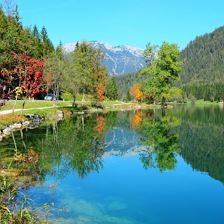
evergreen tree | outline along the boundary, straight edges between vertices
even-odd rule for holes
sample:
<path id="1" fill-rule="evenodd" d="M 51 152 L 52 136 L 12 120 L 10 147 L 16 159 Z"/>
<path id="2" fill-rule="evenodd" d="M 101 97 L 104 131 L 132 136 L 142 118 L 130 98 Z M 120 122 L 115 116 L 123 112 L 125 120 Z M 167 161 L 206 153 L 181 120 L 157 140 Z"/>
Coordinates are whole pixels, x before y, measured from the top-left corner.
<path id="1" fill-rule="evenodd" d="M 42 51 L 41 35 L 39 32 L 39 31 L 36 25 L 35 25 L 32 32 L 32 35 L 34 39 L 34 46 L 35 46 L 33 50 L 33 55 L 35 58 L 39 58 L 43 56 Z"/>
<path id="2" fill-rule="evenodd" d="M 127 94 L 126 99 L 128 102 L 131 101 L 131 96 L 130 91 L 127 91 Z"/>
<path id="3" fill-rule="evenodd" d="M 41 31 L 42 45 L 42 52 L 43 56 L 46 56 L 54 51 L 54 47 L 50 39 L 49 39 L 47 31 L 45 27 L 43 27 Z"/>
<path id="4" fill-rule="evenodd" d="M 114 76 L 113 77 L 107 80 L 106 87 L 106 94 L 107 98 L 111 99 L 112 100 L 117 100 L 118 98 L 118 90 L 116 80 Z"/>
<path id="5" fill-rule="evenodd" d="M 63 59 L 63 48 L 61 40 L 59 44 L 56 48 L 56 53 L 61 60 Z"/>
<path id="6" fill-rule="evenodd" d="M 38 29 L 36 25 L 35 24 L 32 32 L 34 37 L 37 41 L 41 41 L 41 36 Z"/>

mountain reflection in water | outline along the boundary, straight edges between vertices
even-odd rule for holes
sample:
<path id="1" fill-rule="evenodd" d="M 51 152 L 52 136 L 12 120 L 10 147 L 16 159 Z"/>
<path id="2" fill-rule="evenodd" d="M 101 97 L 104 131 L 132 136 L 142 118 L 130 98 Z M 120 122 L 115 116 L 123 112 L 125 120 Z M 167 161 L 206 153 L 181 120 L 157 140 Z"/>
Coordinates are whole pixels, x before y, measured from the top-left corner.
<path id="1" fill-rule="evenodd" d="M 172 110 L 167 110 L 165 114 L 159 110 L 98 113 L 81 116 L 74 116 L 67 120 L 46 126 L 42 126 L 36 129 L 21 133 L 15 133 L 15 143 L 9 138 L 0 144 L 0 151 L 2 156 L 0 168 L 7 166 L 7 158 L 14 155 L 15 144 L 21 155 L 30 155 L 22 158 L 35 158 L 35 163 L 31 160 L 32 165 L 23 167 L 22 163 L 16 161 L 11 164 L 13 169 L 23 169 L 22 179 L 26 184 L 25 194 L 31 195 L 35 207 L 47 203 L 54 207 L 49 219 L 71 223 L 203 223 L 222 223 L 224 220 L 221 209 L 224 205 L 224 122 L 223 109 L 216 107 L 195 108 L 178 107 Z M 215 183 L 214 179 L 220 181 Z"/>

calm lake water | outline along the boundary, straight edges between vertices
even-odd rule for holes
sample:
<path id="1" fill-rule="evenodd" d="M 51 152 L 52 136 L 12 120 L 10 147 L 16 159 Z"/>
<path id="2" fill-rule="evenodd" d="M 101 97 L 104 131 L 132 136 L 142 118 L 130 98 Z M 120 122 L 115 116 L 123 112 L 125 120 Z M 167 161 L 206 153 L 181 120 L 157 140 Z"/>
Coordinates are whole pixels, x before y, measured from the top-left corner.
<path id="1" fill-rule="evenodd" d="M 19 132 L 15 134 L 16 147 L 23 153 L 31 150 L 37 153 L 36 161 L 24 170 L 23 181 L 27 187 L 21 191 L 30 198 L 32 206 L 39 207 L 45 203 L 45 207 L 49 207 L 49 218 L 54 223 L 101 224 L 165 224 L 169 223 L 176 224 L 192 223 L 215 224 L 224 224 L 224 110 L 218 107 L 197 108 L 193 107 L 179 107 L 162 113 L 161 110 L 100 113 L 82 116 L 74 116 L 70 119 L 51 125 L 23 132 L 23 140 Z M 15 143 L 9 138 L 0 144 L 0 153 L 4 159 L 14 154 Z M 20 167 L 19 163 L 13 166 Z"/>

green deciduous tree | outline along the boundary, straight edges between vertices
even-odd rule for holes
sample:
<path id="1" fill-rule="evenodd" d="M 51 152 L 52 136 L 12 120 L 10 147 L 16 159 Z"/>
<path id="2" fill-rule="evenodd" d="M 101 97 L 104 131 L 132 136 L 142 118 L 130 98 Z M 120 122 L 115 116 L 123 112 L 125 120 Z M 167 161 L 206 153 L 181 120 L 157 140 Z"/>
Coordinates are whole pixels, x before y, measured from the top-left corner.
<path id="1" fill-rule="evenodd" d="M 56 99 L 58 99 L 60 90 L 61 89 L 62 81 L 65 75 L 65 61 L 63 55 L 62 46 L 61 42 L 56 49 L 56 50 L 49 54 L 45 61 L 44 66 L 44 74 L 47 85 L 47 89 L 48 91 L 52 91 L 56 97 Z"/>
<path id="2" fill-rule="evenodd" d="M 99 97 L 99 87 L 100 89 L 100 99 L 102 99 L 104 94 L 102 91 L 105 86 L 107 78 L 107 72 L 106 67 L 102 65 L 103 55 L 98 49 L 95 49 L 88 44 L 84 42 L 82 43 L 77 43 L 74 52 L 71 54 L 66 63 L 66 69 L 65 76 L 63 79 L 64 89 L 71 93 L 75 101 L 75 99 L 78 93 L 85 94 L 89 94 L 93 95 L 97 100 Z"/>
<path id="3" fill-rule="evenodd" d="M 180 52 L 176 44 L 171 44 L 164 42 L 159 49 L 159 50 L 156 54 L 156 59 L 147 67 L 142 70 L 142 73 L 146 73 L 149 74 L 149 79 L 146 80 L 144 85 L 145 89 L 145 95 L 149 98 L 157 99 L 162 101 L 163 102 L 165 101 L 165 97 L 166 95 L 173 83 L 173 81 L 179 79 L 179 74 L 181 70 L 181 67 Z M 151 46 L 147 46 L 150 48 L 145 52 L 152 52 L 152 50 Z"/>

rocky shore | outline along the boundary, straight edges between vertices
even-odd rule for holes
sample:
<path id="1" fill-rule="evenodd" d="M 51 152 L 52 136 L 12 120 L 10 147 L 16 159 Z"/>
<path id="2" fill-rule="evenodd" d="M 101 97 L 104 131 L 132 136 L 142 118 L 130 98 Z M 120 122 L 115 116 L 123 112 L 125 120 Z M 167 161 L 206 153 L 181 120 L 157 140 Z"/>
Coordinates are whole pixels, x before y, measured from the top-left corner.
<path id="1" fill-rule="evenodd" d="M 8 136 L 9 136 L 14 132 L 23 129 L 27 128 L 32 129 L 38 127 L 39 125 L 44 119 L 43 117 L 39 115 L 30 114 L 26 116 L 27 120 L 22 121 L 22 122 L 11 124 L 4 128 L 0 130 L 0 141 L 1 141 Z"/>
<path id="2" fill-rule="evenodd" d="M 0 130 L 0 141 L 1 141 L 5 138 L 9 136 L 14 132 L 24 129 L 32 129 L 37 128 L 40 124 L 42 122 L 46 119 L 42 116 L 34 114 L 29 114 L 27 115 L 25 120 L 21 122 L 8 125 L 4 128 Z M 58 110 L 57 113 L 57 120 L 63 120 L 64 116 L 64 114 L 62 111 Z"/>

